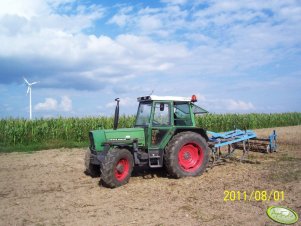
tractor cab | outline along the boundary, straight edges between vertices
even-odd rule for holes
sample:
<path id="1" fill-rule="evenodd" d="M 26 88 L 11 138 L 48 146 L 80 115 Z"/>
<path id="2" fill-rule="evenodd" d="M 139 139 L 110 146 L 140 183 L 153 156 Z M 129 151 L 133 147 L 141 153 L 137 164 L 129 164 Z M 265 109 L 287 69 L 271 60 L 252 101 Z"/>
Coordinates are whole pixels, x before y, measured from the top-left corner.
<path id="1" fill-rule="evenodd" d="M 136 118 L 135 127 L 167 127 L 174 126 L 195 127 L 195 119 L 194 114 L 200 114 L 207 113 L 207 111 L 200 107 L 194 104 L 197 100 L 195 95 L 193 95 L 192 98 L 178 97 L 167 96 L 167 97 L 152 96 L 138 97 L 139 105 Z"/>
<path id="2" fill-rule="evenodd" d="M 149 163 L 150 167 L 154 168 L 157 167 L 162 167 L 163 161 L 163 153 L 166 146 L 172 137 L 179 132 L 188 131 L 195 131 L 205 137 L 207 136 L 204 130 L 196 127 L 195 114 L 202 114 L 208 112 L 194 103 L 197 102 L 195 94 L 191 98 L 168 96 L 151 96 L 146 96 L 137 98 L 139 105 L 136 118 L 135 127 L 144 128 L 145 134 L 145 144 L 148 150 L 148 153 L 153 153 L 153 159 L 151 156 Z"/>

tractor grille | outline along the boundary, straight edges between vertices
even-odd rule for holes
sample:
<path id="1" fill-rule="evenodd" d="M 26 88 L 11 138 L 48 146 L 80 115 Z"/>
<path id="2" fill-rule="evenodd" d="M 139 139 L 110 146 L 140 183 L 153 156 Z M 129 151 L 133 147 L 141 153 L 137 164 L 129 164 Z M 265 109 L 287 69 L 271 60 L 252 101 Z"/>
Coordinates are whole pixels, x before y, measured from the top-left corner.
<path id="1" fill-rule="evenodd" d="M 95 146 L 93 134 L 94 133 L 90 132 L 89 133 L 90 147 L 93 151 L 95 148 Z"/>

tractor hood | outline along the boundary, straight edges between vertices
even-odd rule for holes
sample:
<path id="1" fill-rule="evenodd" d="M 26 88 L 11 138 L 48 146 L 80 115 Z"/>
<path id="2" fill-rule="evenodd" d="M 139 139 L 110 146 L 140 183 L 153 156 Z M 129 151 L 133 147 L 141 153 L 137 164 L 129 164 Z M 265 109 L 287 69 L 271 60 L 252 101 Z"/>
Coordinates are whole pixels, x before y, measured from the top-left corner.
<path id="1" fill-rule="evenodd" d="M 133 142 L 133 140 L 138 140 L 138 145 L 140 146 L 144 146 L 145 144 L 145 136 L 144 129 L 142 128 L 121 128 L 123 129 L 118 129 L 96 130 L 90 131 L 89 135 L 90 141 L 90 147 L 95 150 L 98 151 L 103 151 L 104 149 L 105 143 L 108 143 L 114 145 L 122 144 L 126 144 L 131 145 Z"/>

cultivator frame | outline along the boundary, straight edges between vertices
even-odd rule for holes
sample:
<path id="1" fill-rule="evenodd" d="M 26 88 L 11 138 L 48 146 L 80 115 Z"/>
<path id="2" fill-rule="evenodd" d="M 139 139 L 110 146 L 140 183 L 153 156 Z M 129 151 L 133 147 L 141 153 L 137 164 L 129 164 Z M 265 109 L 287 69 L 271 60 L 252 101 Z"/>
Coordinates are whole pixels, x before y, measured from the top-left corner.
<path id="1" fill-rule="evenodd" d="M 234 156 L 233 155 L 234 151 L 238 149 L 244 151 L 239 161 L 245 161 L 248 155 L 249 151 L 259 152 L 264 153 L 269 153 L 276 152 L 277 148 L 277 135 L 275 130 L 270 134 L 268 138 L 258 138 L 255 132 L 251 130 L 246 130 L 234 129 L 236 130 L 229 131 L 222 133 L 218 133 L 210 131 L 207 131 L 208 137 L 209 138 L 208 143 L 212 153 L 212 164 L 220 160 Z M 221 150 L 222 147 L 227 147 L 227 154 L 222 155 Z"/>

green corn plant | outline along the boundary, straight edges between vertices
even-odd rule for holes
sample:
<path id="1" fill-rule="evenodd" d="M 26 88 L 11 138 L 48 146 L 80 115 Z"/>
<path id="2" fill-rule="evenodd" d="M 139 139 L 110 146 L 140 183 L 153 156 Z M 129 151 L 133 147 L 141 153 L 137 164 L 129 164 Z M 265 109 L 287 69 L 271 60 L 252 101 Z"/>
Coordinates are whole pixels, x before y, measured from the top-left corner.
<path id="1" fill-rule="evenodd" d="M 63 118 L 63 117 L 48 119 L 42 119 L 44 118 L 33 120 L 8 118 L 0 120 L 0 145 L 7 146 L 37 144 L 43 142 L 51 142 L 52 140 L 56 140 L 76 142 L 88 142 L 88 131 L 101 128 L 105 129 L 109 129 L 113 127 L 114 117 L 100 117 L 72 118 Z M 297 112 L 291 113 L 258 114 L 255 113 L 247 114 L 209 114 L 197 116 L 196 121 L 197 126 L 213 131 L 219 132 L 231 130 L 236 128 L 243 129 L 251 129 L 298 125 L 301 125 L 301 113 Z M 119 128 L 126 128 L 133 127 L 135 120 L 135 116 L 120 115 Z"/>

